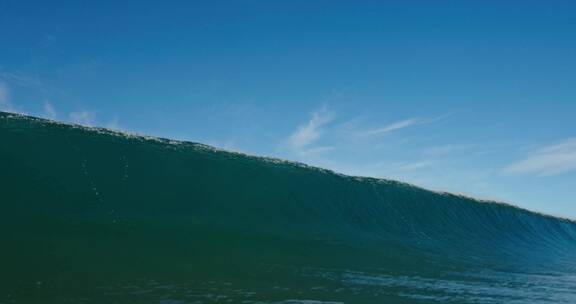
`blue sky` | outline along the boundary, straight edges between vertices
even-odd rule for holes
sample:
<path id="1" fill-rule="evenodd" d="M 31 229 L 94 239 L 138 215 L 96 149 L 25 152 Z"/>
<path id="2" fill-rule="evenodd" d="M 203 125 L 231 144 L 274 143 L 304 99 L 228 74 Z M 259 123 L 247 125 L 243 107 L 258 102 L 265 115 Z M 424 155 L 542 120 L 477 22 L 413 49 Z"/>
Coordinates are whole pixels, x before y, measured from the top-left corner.
<path id="1" fill-rule="evenodd" d="M 576 3 L 572 1 L 126 1 L 0 1 L 0 109 L 55 119 L 204 143 L 228 149 L 304 162 L 349 174 L 393 178 L 430 188 L 501 200 L 546 213 L 576 218 Z"/>

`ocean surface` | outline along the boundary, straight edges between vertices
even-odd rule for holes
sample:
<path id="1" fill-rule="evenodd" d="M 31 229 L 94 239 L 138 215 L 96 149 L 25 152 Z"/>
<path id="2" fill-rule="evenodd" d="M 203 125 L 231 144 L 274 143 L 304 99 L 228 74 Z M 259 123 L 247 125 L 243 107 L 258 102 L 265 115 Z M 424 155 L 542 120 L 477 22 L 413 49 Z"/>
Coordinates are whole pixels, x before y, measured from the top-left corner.
<path id="1" fill-rule="evenodd" d="M 0 303 L 148 303 L 171 304 L 196 303 L 272 303 L 296 304 L 377 303 L 576 303 L 576 224 L 572 221 L 539 214 L 508 205 L 426 190 L 396 181 L 346 176 L 301 164 L 223 151 L 201 144 L 125 134 L 108 130 L 70 125 L 14 114 L 0 113 Z"/>

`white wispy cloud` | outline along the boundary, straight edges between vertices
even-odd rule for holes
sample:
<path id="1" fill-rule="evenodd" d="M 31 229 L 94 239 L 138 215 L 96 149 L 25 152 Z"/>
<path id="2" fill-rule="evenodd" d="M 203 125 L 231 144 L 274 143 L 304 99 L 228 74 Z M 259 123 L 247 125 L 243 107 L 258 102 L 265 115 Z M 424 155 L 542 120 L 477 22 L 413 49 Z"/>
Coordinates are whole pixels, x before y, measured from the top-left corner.
<path id="1" fill-rule="evenodd" d="M 411 162 L 398 164 L 396 169 L 403 171 L 409 171 L 416 170 L 432 166 L 433 162 L 426 160 L 422 160 L 424 161 Z"/>
<path id="2" fill-rule="evenodd" d="M 45 101 L 43 107 L 43 113 L 45 117 L 51 119 L 55 119 L 57 116 L 56 110 L 50 101 Z"/>
<path id="3" fill-rule="evenodd" d="M 72 122 L 82 125 L 89 126 L 93 126 L 95 122 L 95 113 L 90 111 L 82 110 L 84 111 L 73 112 L 69 114 L 69 116 Z"/>
<path id="4" fill-rule="evenodd" d="M 5 111 L 12 112 L 14 109 L 10 101 L 10 93 L 9 88 L 7 83 L 3 81 L 0 81 L 0 110 Z"/>
<path id="5" fill-rule="evenodd" d="M 378 135 L 382 135 L 403 129 L 414 126 L 434 123 L 444 119 L 452 115 L 451 113 L 428 119 L 410 118 L 395 122 L 391 124 L 378 128 L 358 133 L 360 135 L 369 136 Z"/>
<path id="6" fill-rule="evenodd" d="M 120 125 L 119 120 L 117 117 L 114 117 L 113 119 L 107 122 L 104 126 L 106 128 L 120 131 L 124 131 L 124 128 Z"/>
<path id="7" fill-rule="evenodd" d="M 0 111 L 10 112 L 13 113 L 26 114 L 26 112 L 21 109 L 21 108 L 14 105 L 11 100 L 10 88 L 7 82 L 0 79 Z"/>
<path id="8" fill-rule="evenodd" d="M 20 73 L 13 73 L 2 71 L 0 69 L 0 78 L 11 83 L 21 87 L 32 87 L 44 90 L 48 90 L 48 88 L 40 81 L 35 77 L 31 77 L 19 72 Z"/>
<path id="9" fill-rule="evenodd" d="M 312 113 L 310 120 L 306 123 L 298 127 L 296 131 L 289 136 L 287 143 L 292 150 L 304 155 L 308 154 L 324 152 L 332 149 L 332 147 L 312 147 L 313 143 L 319 139 L 322 133 L 322 127 L 334 120 L 335 114 L 327 108 L 326 105 L 319 110 Z"/>
<path id="10" fill-rule="evenodd" d="M 529 154 L 527 157 L 504 168 L 502 172 L 509 174 L 534 174 L 540 176 L 551 176 L 563 174 L 572 171 L 576 170 L 576 138 L 569 138 L 557 144 L 541 148 Z"/>
<path id="11" fill-rule="evenodd" d="M 416 118 L 411 118 L 405 120 L 399 121 L 383 127 L 372 130 L 370 130 L 363 133 L 366 135 L 379 135 L 384 134 L 401 129 L 409 127 L 414 125 L 419 124 L 420 120 Z"/>

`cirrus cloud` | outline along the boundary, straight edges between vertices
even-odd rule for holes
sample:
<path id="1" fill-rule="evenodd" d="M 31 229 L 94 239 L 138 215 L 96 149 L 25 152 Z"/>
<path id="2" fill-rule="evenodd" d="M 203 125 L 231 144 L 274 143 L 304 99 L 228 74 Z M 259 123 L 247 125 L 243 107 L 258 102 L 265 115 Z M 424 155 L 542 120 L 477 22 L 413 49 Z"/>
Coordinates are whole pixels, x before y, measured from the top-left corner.
<path id="1" fill-rule="evenodd" d="M 576 170 L 576 138 L 569 138 L 557 144 L 541 148 L 533 152 L 523 159 L 511 164 L 503 169 L 503 172 L 509 174 L 534 174 L 538 176 L 554 176 L 570 172 Z"/>
<path id="2" fill-rule="evenodd" d="M 288 145 L 291 149 L 299 154 L 305 155 L 319 153 L 328 151 L 332 149 L 332 147 L 323 147 L 325 146 L 316 147 L 312 146 L 320 137 L 322 133 L 322 127 L 334 120 L 335 114 L 326 107 L 328 106 L 324 106 L 320 110 L 313 112 L 308 122 L 298 127 L 296 131 L 289 136 L 287 141 Z"/>

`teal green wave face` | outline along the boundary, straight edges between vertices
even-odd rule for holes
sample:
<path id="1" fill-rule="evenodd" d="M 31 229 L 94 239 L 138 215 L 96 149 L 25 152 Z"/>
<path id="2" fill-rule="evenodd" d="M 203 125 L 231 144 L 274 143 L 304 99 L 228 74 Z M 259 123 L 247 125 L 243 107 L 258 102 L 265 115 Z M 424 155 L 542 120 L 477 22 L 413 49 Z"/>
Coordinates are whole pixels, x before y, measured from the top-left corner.
<path id="1" fill-rule="evenodd" d="M 198 144 L 135 136 L 56 123 L 13 114 L 0 113 L 0 184 L 2 190 L 0 208 L 0 270 L 0 303 L 413 303 L 573 303 L 576 299 L 576 223 L 542 215 L 507 205 L 432 192 L 393 181 L 345 176 L 299 164 L 226 152 Z"/>

